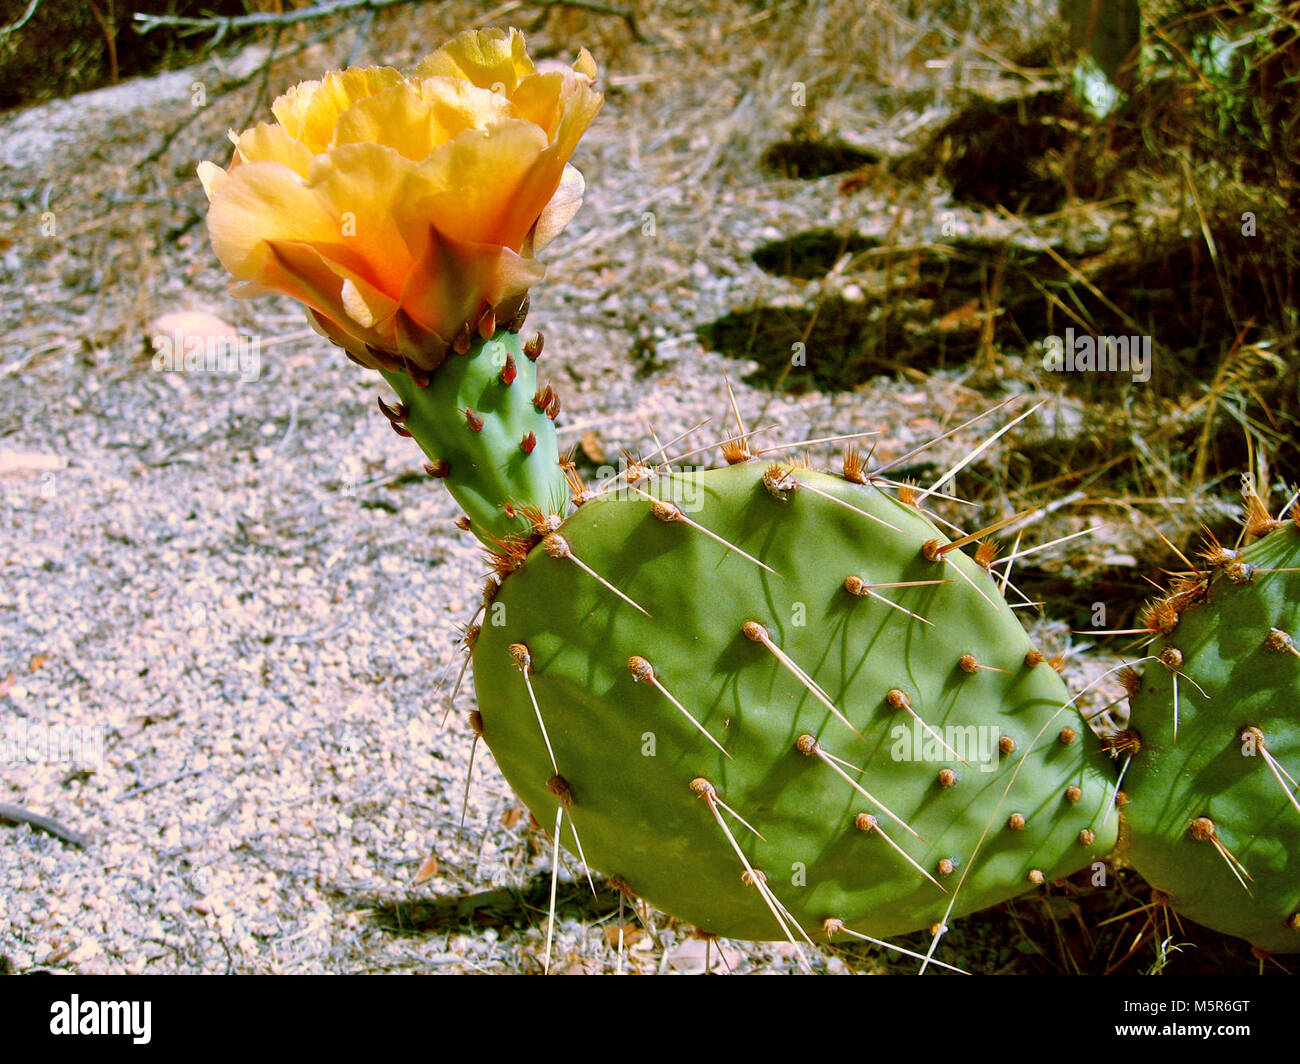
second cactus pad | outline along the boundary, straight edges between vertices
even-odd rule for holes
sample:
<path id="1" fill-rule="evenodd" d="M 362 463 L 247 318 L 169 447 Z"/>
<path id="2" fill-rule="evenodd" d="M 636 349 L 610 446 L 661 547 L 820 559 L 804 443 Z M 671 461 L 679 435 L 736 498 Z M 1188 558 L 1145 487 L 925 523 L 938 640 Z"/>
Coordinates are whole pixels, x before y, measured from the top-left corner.
<path id="1" fill-rule="evenodd" d="M 1300 952 L 1300 718 L 1300 651 L 1295 644 L 1300 618 L 1300 522 L 1291 519 L 1242 551 L 1216 547 L 1207 552 L 1208 569 L 1181 582 L 1173 595 L 1149 609 L 1148 618 L 1160 635 L 1147 651 L 1155 659 L 1130 678 L 1131 729 L 1121 735 L 1120 749 L 1132 759 L 1124 778 L 1130 863 L 1154 886 L 1167 893 L 1174 908 L 1191 919 L 1274 952 Z"/>
<path id="2" fill-rule="evenodd" d="M 800 468 L 751 462 L 706 472 L 654 476 L 584 502 L 569 519 L 538 528 L 546 536 L 502 582 L 472 650 L 483 734 L 507 778 L 543 825 L 552 831 L 562 808 L 560 838 L 565 847 L 662 909 L 720 936 L 762 940 L 850 930 L 876 937 L 911 932 L 1004 900 L 1101 859 L 1114 845 L 1117 819 L 1109 766 L 1053 668 L 1032 645 L 991 574 L 950 543 L 921 511 L 870 485 Z"/>

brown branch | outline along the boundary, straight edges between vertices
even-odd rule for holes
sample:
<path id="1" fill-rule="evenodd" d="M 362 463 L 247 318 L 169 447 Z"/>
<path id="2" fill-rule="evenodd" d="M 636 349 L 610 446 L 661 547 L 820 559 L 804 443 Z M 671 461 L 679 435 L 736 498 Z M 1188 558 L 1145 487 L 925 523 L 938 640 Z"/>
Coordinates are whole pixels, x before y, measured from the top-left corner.
<path id="1" fill-rule="evenodd" d="M 180 134 L 201 115 L 207 108 L 193 108 L 190 114 L 170 130 L 163 138 L 159 146 L 139 160 L 140 165 L 151 163 L 162 157 Z M 260 77 L 265 80 L 269 75 L 269 65 L 272 57 L 269 53 L 267 59 L 248 74 L 221 84 L 209 95 L 208 104 L 215 100 L 239 89 Z M 287 59 L 314 45 L 330 39 L 357 25 L 360 20 L 353 20 L 338 26 L 328 28 L 321 33 L 300 42 L 290 49 L 279 54 L 278 60 Z M 261 91 L 265 92 L 265 83 Z"/>
<path id="2" fill-rule="evenodd" d="M 164 26 L 192 32 L 216 30 L 209 47 L 215 47 L 229 31 L 258 26 L 284 26 L 359 10 L 371 12 L 410 3 L 422 3 L 426 0 L 322 0 L 312 6 L 282 12 L 256 12 L 238 16 L 195 17 L 159 15 L 137 12 L 133 16 L 137 33 L 143 34 Z M 633 10 L 619 8 L 594 0 L 528 0 L 527 6 L 541 7 L 566 6 L 621 18 L 634 38 L 640 42 L 644 39 L 637 25 Z"/>
<path id="3" fill-rule="evenodd" d="M 116 43 L 116 27 L 110 0 L 108 17 L 101 11 L 95 0 L 86 0 L 94 17 L 99 24 L 106 43 L 110 67 L 110 80 L 116 85 L 119 81 L 119 73 Z"/>
<path id="4" fill-rule="evenodd" d="M 56 820 L 29 811 L 18 806 L 0 803 L 0 823 L 16 826 L 26 823 L 35 830 L 44 832 L 79 848 L 84 848 L 87 842 L 85 837 L 65 827 Z"/>

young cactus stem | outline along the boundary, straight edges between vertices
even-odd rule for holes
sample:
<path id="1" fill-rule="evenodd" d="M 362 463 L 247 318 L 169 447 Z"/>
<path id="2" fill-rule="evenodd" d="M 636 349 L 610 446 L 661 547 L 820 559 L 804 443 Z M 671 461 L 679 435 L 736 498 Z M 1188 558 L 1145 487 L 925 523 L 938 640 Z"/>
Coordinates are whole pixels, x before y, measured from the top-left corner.
<path id="1" fill-rule="evenodd" d="M 547 409 L 539 409 L 532 401 L 537 389 L 537 365 L 523 352 L 519 335 L 499 328 L 489 340 L 475 335 L 464 354 L 451 353 L 422 388 L 407 372 L 381 371 L 401 402 L 383 411 L 401 435 L 413 437 L 430 460 L 428 470 L 445 484 L 469 518 L 470 529 L 487 547 L 497 548 L 502 540 L 531 535 L 531 527 L 523 512 L 526 507 L 544 513 L 567 514 L 571 494 L 560 463 L 554 422 Z"/>

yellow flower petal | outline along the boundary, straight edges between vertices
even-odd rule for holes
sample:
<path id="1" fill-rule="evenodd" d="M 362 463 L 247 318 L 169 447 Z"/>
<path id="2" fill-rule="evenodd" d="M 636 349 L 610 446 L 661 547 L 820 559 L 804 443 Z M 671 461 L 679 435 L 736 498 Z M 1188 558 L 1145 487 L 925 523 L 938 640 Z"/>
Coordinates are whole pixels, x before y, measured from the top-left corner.
<path id="1" fill-rule="evenodd" d="M 208 227 L 214 249 L 225 267 L 239 280 L 262 282 L 270 259 L 269 243 L 301 243 L 316 246 L 338 243 L 339 239 L 337 221 L 325 213 L 319 199 L 296 173 L 278 162 L 259 161 L 242 164 L 226 176 L 213 199 L 208 214 Z"/>
<path id="2" fill-rule="evenodd" d="M 559 172 L 549 188 L 540 188 L 533 171 L 546 149 L 546 136 L 534 125 L 518 119 L 496 124 L 488 131 L 468 130 L 435 151 L 421 167 L 432 192 L 423 200 L 398 206 L 405 214 L 420 216 L 453 239 L 466 244 L 497 244 L 517 251 L 558 184 Z"/>
<path id="3" fill-rule="evenodd" d="M 583 86 L 581 91 L 570 98 L 547 147 L 538 158 L 527 179 L 515 192 L 506 231 L 513 233 L 520 227 L 526 234 L 537 223 L 546 207 L 559 191 L 567 163 L 583 134 L 603 102 L 602 98 Z M 556 223 L 562 215 L 564 207 L 562 202 L 546 222 L 543 246 L 557 235 L 560 228 Z"/>
<path id="4" fill-rule="evenodd" d="M 340 294 L 343 308 L 349 319 L 365 328 L 372 328 L 379 319 L 381 311 L 372 305 L 357 283 L 350 278 L 343 281 Z"/>
<path id="5" fill-rule="evenodd" d="M 428 103 L 436 141 L 443 144 L 468 129 L 486 129 L 494 123 L 518 116 L 515 106 L 504 95 L 456 79 L 444 77 L 429 77 L 419 83 L 420 96 Z"/>
<path id="6" fill-rule="evenodd" d="M 304 120 L 304 114 L 312 96 L 320 86 L 320 81 L 307 81 L 290 88 L 273 102 L 271 106 L 272 113 L 288 135 L 296 139 L 300 137 Z"/>
<path id="7" fill-rule="evenodd" d="M 512 117 L 515 112 L 510 102 L 503 97 L 460 81 L 444 78 L 434 78 L 418 84 L 402 83 L 355 104 L 339 118 L 334 137 L 334 144 L 371 142 L 390 146 L 409 159 L 418 161 L 425 158 L 437 147 L 467 129 L 486 128 L 490 123 Z"/>
<path id="8" fill-rule="evenodd" d="M 277 289 L 293 296 L 329 320 L 335 330 L 347 336 L 359 347 L 374 346 L 385 348 L 391 346 L 393 317 L 399 306 L 398 301 L 381 293 L 362 278 L 323 258 L 313 246 L 302 244 L 273 244 L 269 247 L 271 264 L 266 273 Z"/>
<path id="9" fill-rule="evenodd" d="M 273 113 L 289 135 L 300 141 L 313 153 L 323 152 L 331 142 L 339 117 L 354 104 L 402 81 L 401 73 L 391 67 L 355 68 L 331 72 L 318 82 L 306 82 L 287 92 L 272 104 Z"/>
<path id="10" fill-rule="evenodd" d="M 281 163 L 302 177 L 307 177 L 314 156 L 303 144 L 293 138 L 279 125 L 261 123 L 237 137 L 232 166 L 254 161 L 271 161 Z"/>
<path id="11" fill-rule="evenodd" d="M 396 150 L 408 159 L 417 161 L 425 158 L 438 141 L 433 139 L 428 106 L 410 85 L 402 82 L 355 104 L 339 117 L 333 136 L 333 146 L 364 143 L 383 144 Z"/>
<path id="12" fill-rule="evenodd" d="M 401 202 L 426 195 L 430 187 L 420 168 L 393 148 L 371 143 L 341 144 L 315 160 L 307 186 L 316 198 L 321 215 L 331 220 L 331 240 L 318 233 L 324 255 L 394 297 L 398 295 L 412 260 L 422 251 L 426 227 L 421 224 L 403 224 Z M 333 248 L 346 248 L 345 254 L 336 257 Z"/>
<path id="13" fill-rule="evenodd" d="M 512 27 L 508 32 L 498 29 L 469 30 L 464 32 L 422 60 L 412 73 L 419 78 L 445 76 L 463 79 L 481 88 L 492 89 L 495 85 L 507 96 L 512 95 L 520 78 L 535 73 L 536 68 L 527 54 L 524 36 Z"/>
<path id="14" fill-rule="evenodd" d="M 464 322 L 477 319 L 485 303 L 494 306 L 524 292 L 544 275 L 544 266 L 500 246 L 463 243 L 431 228 L 425 254 L 415 263 L 402 294 L 402 311 L 418 325 L 451 340 Z"/>
<path id="15" fill-rule="evenodd" d="M 567 90 L 563 76 L 558 71 L 530 76 L 524 79 L 513 94 L 510 101 L 518 116 L 536 124 L 546 132 L 548 138 L 552 136 L 564 112 L 564 97 Z"/>
<path id="16" fill-rule="evenodd" d="M 576 168 L 566 165 L 559 187 L 538 218 L 525 245 L 524 252 L 531 256 L 542 250 L 563 230 L 576 214 L 582 203 L 585 192 L 585 180 Z"/>
<path id="17" fill-rule="evenodd" d="M 227 179 L 227 172 L 209 161 L 204 161 L 199 164 L 197 171 L 207 197 L 210 203 Z"/>
<path id="18" fill-rule="evenodd" d="M 254 285 L 285 294 L 324 314 L 341 317 L 341 291 L 343 280 L 326 262 L 312 245 L 304 243 L 281 243 L 269 241 L 262 245 L 264 251 L 263 258 L 259 265 L 259 276 Z"/>
<path id="19" fill-rule="evenodd" d="M 594 59 L 589 51 L 585 47 L 580 49 L 579 58 L 573 63 L 573 69 L 578 73 L 587 77 L 594 83 L 598 76 L 598 70 Z"/>

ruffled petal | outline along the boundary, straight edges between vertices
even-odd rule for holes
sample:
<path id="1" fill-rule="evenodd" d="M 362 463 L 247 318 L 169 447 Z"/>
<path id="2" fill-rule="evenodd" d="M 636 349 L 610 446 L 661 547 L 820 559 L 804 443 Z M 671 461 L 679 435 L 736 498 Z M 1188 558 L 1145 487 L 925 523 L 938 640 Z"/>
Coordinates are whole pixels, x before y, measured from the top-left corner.
<path id="1" fill-rule="evenodd" d="M 353 144 L 382 144 L 394 149 L 408 159 L 417 161 L 426 157 L 438 141 L 433 139 L 428 105 L 421 98 L 419 93 L 408 84 L 402 82 L 355 104 L 340 117 L 334 131 L 333 146 Z"/>
<path id="2" fill-rule="evenodd" d="M 197 172 L 209 202 L 218 194 L 228 177 L 227 172 L 209 161 L 203 161 L 198 165 Z"/>
<path id="3" fill-rule="evenodd" d="M 308 176 L 314 155 L 303 144 L 289 135 L 281 125 L 261 123 L 239 135 L 235 142 L 235 149 L 231 169 L 246 162 L 267 161 L 280 163 L 304 178 Z"/>
<path id="4" fill-rule="evenodd" d="M 584 46 L 580 50 L 578 59 L 573 64 L 574 71 L 588 78 L 593 85 L 598 77 L 598 70 L 594 58 Z"/>
<path id="5" fill-rule="evenodd" d="M 519 250 L 526 235 L 558 184 L 558 171 L 550 188 L 539 188 L 534 172 L 547 147 L 545 135 L 534 124 L 514 119 L 483 130 L 468 130 L 438 148 L 420 168 L 430 191 L 425 199 L 398 205 L 408 218 L 421 218 L 451 238 L 465 244 L 493 244 Z"/>
<path id="6" fill-rule="evenodd" d="M 274 243 L 299 243 L 311 246 L 336 245 L 340 239 L 337 221 L 324 210 L 319 198 L 297 173 L 277 162 L 259 161 L 242 164 L 218 183 L 213 181 L 217 188 L 208 213 L 208 228 L 215 252 L 228 271 L 240 280 L 263 283 L 270 254 L 268 245 Z"/>
<path id="7" fill-rule="evenodd" d="M 532 230 L 547 206 L 559 192 L 568 162 L 583 135 L 603 103 L 601 96 L 575 80 L 571 85 L 572 91 L 563 104 L 563 109 L 546 149 L 542 152 L 527 178 L 519 187 L 511 204 L 511 211 L 506 225 L 507 231 L 514 232 L 521 228 L 526 232 Z M 557 207 L 557 213 L 546 220 L 546 237 L 541 246 L 555 237 L 563 226 L 555 224 L 565 208 L 562 201 Z M 564 223 L 576 212 L 576 204 Z"/>
<path id="8" fill-rule="evenodd" d="M 326 257 L 360 276 L 373 285 L 396 298 L 414 257 L 423 249 L 424 230 L 419 226 L 402 226 L 399 205 L 407 196 L 420 196 L 427 185 L 417 165 L 391 147 L 370 143 L 338 145 L 315 160 L 308 185 L 318 200 L 322 213 L 333 221 L 332 239 L 321 248 Z"/>
<path id="9" fill-rule="evenodd" d="M 402 81 L 402 74 L 394 68 L 376 67 L 372 68 L 353 68 L 328 73 L 321 81 L 306 82 L 290 90 L 276 100 L 272 107 L 274 115 L 290 136 L 300 141 L 314 154 L 322 153 L 331 143 L 340 116 L 356 103 Z"/>
<path id="10" fill-rule="evenodd" d="M 564 112 L 565 82 L 563 77 L 558 71 L 534 75 L 523 79 L 510 99 L 517 116 L 535 124 L 545 132 L 549 141 Z"/>
<path id="11" fill-rule="evenodd" d="M 419 83 L 420 94 L 429 106 L 434 139 L 436 143 L 446 143 L 468 129 L 486 129 L 496 123 L 519 116 L 513 103 L 504 95 L 460 80 L 444 77 L 429 77 Z"/>
<path id="12" fill-rule="evenodd" d="M 357 103 L 340 117 L 334 135 L 334 145 L 367 142 L 388 145 L 413 161 L 424 160 L 437 147 L 468 129 L 484 129 L 491 124 L 514 116 L 514 107 L 504 97 L 461 81 L 444 78 L 431 78 L 419 83 L 405 83 L 394 86 Z"/>
<path id="13" fill-rule="evenodd" d="M 508 31 L 491 28 L 464 32 L 423 59 L 412 72 L 418 78 L 441 76 L 458 78 L 482 88 L 491 89 L 497 85 L 507 97 L 512 95 L 520 79 L 534 73 L 536 69 L 527 53 L 525 39 L 519 31 L 513 28 Z"/>
<path id="14" fill-rule="evenodd" d="M 540 252 L 563 230 L 576 214 L 583 201 L 585 190 L 585 180 L 580 172 L 572 166 L 566 165 L 558 189 L 538 218 L 525 243 L 524 253 L 530 255 Z"/>

